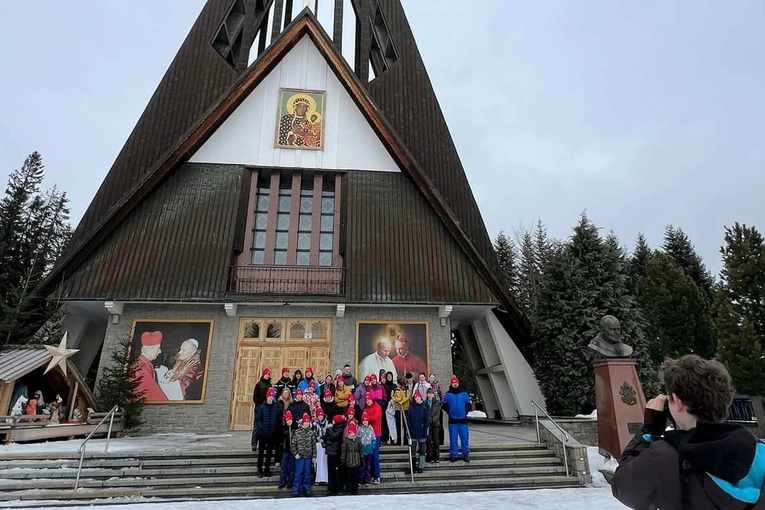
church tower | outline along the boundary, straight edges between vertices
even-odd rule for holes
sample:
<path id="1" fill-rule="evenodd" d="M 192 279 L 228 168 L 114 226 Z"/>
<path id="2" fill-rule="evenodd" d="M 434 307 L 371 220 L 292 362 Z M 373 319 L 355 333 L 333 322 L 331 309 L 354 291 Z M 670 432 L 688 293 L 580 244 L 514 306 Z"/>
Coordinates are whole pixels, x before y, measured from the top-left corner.
<path id="1" fill-rule="evenodd" d="M 452 373 L 451 341 L 464 341 L 488 415 L 509 418 L 532 414 L 531 398 L 543 403 L 537 382 L 523 354 L 529 352 L 528 326 L 504 286 L 490 239 L 399 0 L 208 0 L 79 224 L 68 249 L 47 281 L 48 291 L 62 293 L 68 307 L 65 322 L 80 371 L 102 370 L 122 338 L 131 338 L 131 359 L 138 363 L 148 402 L 143 413 L 148 427 L 158 431 L 188 430 L 215 432 L 252 428 L 252 389 L 267 368 L 276 383 L 284 368 L 323 378 L 348 365 L 357 379 L 382 371 L 401 376 L 433 373 L 446 386 Z"/>

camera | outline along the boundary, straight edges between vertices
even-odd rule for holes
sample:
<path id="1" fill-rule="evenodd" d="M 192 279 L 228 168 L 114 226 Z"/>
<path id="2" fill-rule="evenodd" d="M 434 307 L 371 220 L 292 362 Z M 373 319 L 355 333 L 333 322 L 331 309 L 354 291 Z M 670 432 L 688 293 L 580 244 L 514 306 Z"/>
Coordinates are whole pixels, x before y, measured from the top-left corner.
<path id="1" fill-rule="evenodd" d="M 669 409 L 669 399 L 665 400 L 665 401 L 663 413 L 667 421 L 671 424 L 672 428 L 676 430 L 677 426 L 675 421 L 671 414 L 670 410 Z"/>

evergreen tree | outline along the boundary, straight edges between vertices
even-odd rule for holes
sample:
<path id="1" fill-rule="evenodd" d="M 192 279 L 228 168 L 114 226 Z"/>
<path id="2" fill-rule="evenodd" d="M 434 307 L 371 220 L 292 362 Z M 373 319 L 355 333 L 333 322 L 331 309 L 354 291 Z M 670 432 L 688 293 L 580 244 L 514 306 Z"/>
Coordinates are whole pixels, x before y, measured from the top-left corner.
<path id="1" fill-rule="evenodd" d="M 631 287 L 633 295 L 637 298 L 640 296 L 647 273 L 647 265 L 653 253 L 646 240 L 643 234 L 639 232 L 635 247 L 629 259 L 629 272 L 631 279 Z"/>
<path id="2" fill-rule="evenodd" d="M 547 403 L 548 411 L 553 414 L 568 415 L 590 412 L 595 406 L 594 374 L 592 364 L 593 355 L 587 349 L 588 342 L 599 332 L 599 322 L 604 315 L 611 314 L 619 319 L 625 342 L 634 348 L 638 371 L 646 394 L 652 394 L 656 389 L 656 374 L 649 362 L 643 329 L 645 324 L 634 299 L 629 293 L 629 277 L 624 254 L 613 235 L 608 241 L 601 238 L 595 225 L 583 214 L 568 244 L 553 257 L 544 278 L 539 307 L 538 328 L 535 336 L 536 374 Z"/>
<path id="3" fill-rule="evenodd" d="M 520 237 L 520 254 L 518 268 L 518 292 L 516 298 L 517 304 L 521 310 L 529 320 L 533 328 L 536 323 L 537 310 L 539 299 L 541 276 L 539 269 L 534 240 L 532 233 L 528 231 L 524 231 Z"/>
<path id="4" fill-rule="evenodd" d="M 4 269 L 0 277 L 0 343 L 25 343 L 33 340 L 37 331 L 58 312 L 58 302 L 49 303 L 46 296 L 37 295 L 35 291 L 61 253 L 71 234 L 68 218 L 68 197 L 55 188 L 43 193 L 39 190 L 45 173 L 39 153 L 32 153 L 22 167 L 11 174 L 5 196 L 0 201 L 0 260 Z"/>
<path id="5" fill-rule="evenodd" d="M 661 252 L 652 255 L 647 265 L 643 291 L 640 295 L 639 301 L 642 309 L 650 325 L 647 329 L 648 336 L 651 340 L 649 349 L 653 365 L 658 366 L 668 357 L 674 358 L 691 353 L 696 353 L 704 357 L 710 357 L 714 352 L 707 343 L 712 336 L 711 317 L 703 295 L 694 282 L 673 258 Z"/>
<path id="6" fill-rule="evenodd" d="M 668 225 L 665 230 L 665 238 L 663 247 L 663 251 L 674 259 L 688 276 L 694 281 L 704 296 L 707 303 L 711 305 L 713 298 L 713 290 L 714 280 L 711 274 L 706 268 L 700 256 L 696 253 L 695 248 L 688 237 L 682 229 Z"/>
<path id="7" fill-rule="evenodd" d="M 728 368 L 738 391 L 751 396 L 758 423 L 758 436 L 765 437 L 765 411 L 762 398 L 765 394 L 765 381 L 762 376 L 765 371 L 765 360 L 763 356 L 763 344 L 765 340 L 765 242 L 756 228 L 736 223 L 732 228 L 725 227 L 725 244 L 721 249 L 723 264 L 721 275 L 722 281 L 715 296 L 715 328 L 719 344 L 719 357 Z"/>
<path id="8" fill-rule="evenodd" d="M 501 231 L 500 232 L 494 242 L 494 247 L 505 284 L 507 288 L 514 297 L 517 295 L 518 287 L 518 278 L 516 266 L 518 257 L 517 248 L 512 240 Z"/>
<path id="9" fill-rule="evenodd" d="M 452 335 L 451 344 L 453 372 L 460 380 L 460 384 L 470 395 L 478 395 L 476 378 L 467 353 L 464 346 L 463 342 Z"/>
<path id="10" fill-rule="evenodd" d="M 140 381 L 136 377 L 137 365 L 128 361 L 131 348 L 131 340 L 128 336 L 120 339 L 118 346 L 111 354 L 109 363 L 103 368 L 101 377 L 98 383 L 98 398 L 104 409 L 111 409 L 116 404 L 124 414 L 125 427 L 130 429 L 140 425 L 142 411 L 146 400 L 142 392 L 137 391 Z"/>

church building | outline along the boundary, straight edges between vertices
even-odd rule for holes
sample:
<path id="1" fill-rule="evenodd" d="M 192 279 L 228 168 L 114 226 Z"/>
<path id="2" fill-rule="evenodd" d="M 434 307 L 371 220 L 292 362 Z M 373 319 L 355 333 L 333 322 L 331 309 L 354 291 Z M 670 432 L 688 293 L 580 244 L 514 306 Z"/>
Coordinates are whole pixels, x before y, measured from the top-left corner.
<path id="1" fill-rule="evenodd" d="M 121 342 L 130 341 L 130 360 L 137 363 L 147 401 L 143 416 L 148 430 L 210 432 L 251 429 L 253 388 L 266 367 L 276 382 L 284 367 L 323 378 L 348 364 L 359 380 L 369 373 L 433 373 L 446 386 L 452 373 L 451 342 L 463 342 L 476 375 L 481 399 L 490 417 L 511 418 L 533 414 L 532 399 L 544 405 L 536 379 L 523 354 L 529 350 L 529 327 L 504 285 L 490 239 L 413 36 L 400 0 L 208 0 L 76 229 L 69 247 L 47 281 L 47 292 L 65 301 L 69 347 L 80 349 L 72 360 L 82 373 L 98 369 L 98 378 Z"/>

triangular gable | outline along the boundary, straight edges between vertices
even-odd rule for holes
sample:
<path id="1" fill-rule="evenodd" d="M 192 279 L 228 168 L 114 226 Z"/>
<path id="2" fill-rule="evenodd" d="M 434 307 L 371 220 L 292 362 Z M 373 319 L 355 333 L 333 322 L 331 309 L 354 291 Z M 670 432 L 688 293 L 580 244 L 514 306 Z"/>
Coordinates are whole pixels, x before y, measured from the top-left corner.
<path id="1" fill-rule="evenodd" d="M 179 139 L 175 149 L 171 151 L 118 202 L 93 233 L 82 239 L 54 269 L 45 284 L 49 288 L 51 283 L 58 280 L 64 270 L 70 272 L 86 260 L 88 256 L 109 234 L 162 180 L 201 148 L 249 95 L 307 34 L 373 129 L 401 170 L 409 176 L 438 216 L 445 224 L 475 268 L 507 309 L 516 312 L 515 317 L 523 331 L 523 318 L 519 315 L 506 289 L 464 229 L 452 210 L 396 132 L 381 114 L 368 92 L 345 61 L 311 12 L 306 8 L 285 31 L 231 87 L 211 109 L 196 122 L 195 126 Z"/>
<path id="2" fill-rule="evenodd" d="M 271 167 L 341 170 L 401 171 L 379 138 L 308 35 L 304 37 L 294 46 L 189 160 L 195 163 L 236 164 Z M 322 138 L 320 150 L 278 148 L 276 144 L 280 112 L 281 89 L 323 92 Z"/>

